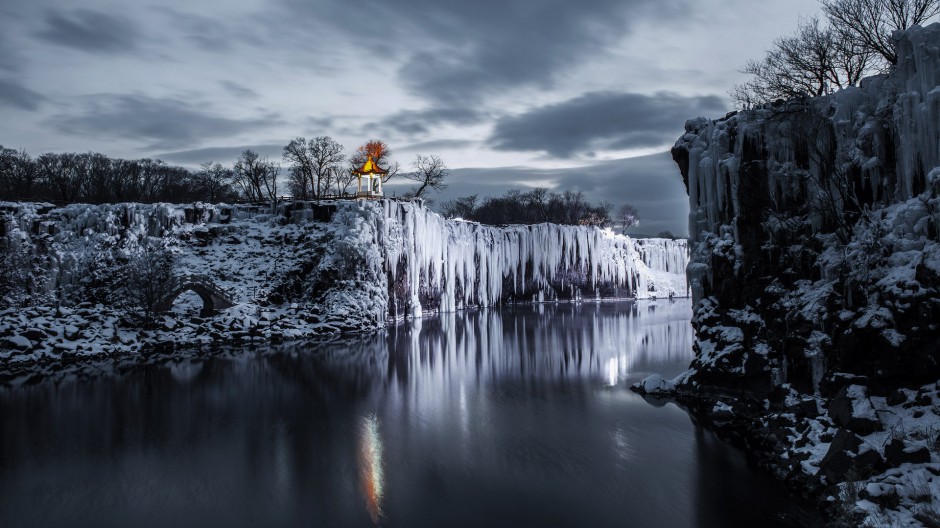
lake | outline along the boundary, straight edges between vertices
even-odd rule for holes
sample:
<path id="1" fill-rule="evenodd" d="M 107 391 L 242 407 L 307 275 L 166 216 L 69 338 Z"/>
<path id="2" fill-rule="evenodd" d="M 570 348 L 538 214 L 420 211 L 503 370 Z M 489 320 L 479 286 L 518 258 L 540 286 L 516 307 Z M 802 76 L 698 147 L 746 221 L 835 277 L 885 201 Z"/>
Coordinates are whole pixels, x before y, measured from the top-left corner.
<path id="1" fill-rule="evenodd" d="M 743 454 L 693 424 L 686 412 L 673 404 L 651 403 L 629 391 L 629 385 L 654 372 L 673 377 L 685 369 L 691 358 L 690 300 L 530 305 L 445 314 L 393 327 L 378 335 L 328 344 L 231 349 L 218 354 L 97 365 L 100 375 L 59 374 L 25 385 L 0 387 L 0 526 L 605 526 L 662 527 L 791 526 L 802 514 L 778 483 L 747 466 Z"/>

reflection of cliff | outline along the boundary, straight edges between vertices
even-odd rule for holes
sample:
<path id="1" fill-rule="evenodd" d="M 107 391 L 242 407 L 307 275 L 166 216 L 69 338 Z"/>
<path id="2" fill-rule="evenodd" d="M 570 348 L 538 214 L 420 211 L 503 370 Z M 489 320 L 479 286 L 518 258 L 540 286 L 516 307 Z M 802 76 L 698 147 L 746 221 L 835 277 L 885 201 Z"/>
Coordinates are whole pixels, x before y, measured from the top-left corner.
<path id="1" fill-rule="evenodd" d="M 605 304 L 557 304 L 514 307 L 499 311 L 484 310 L 460 314 L 447 314 L 423 321 L 421 325 L 398 327 L 389 331 L 389 379 L 407 380 L 411 376 L 422 375 L 422 383 L 441 383 L 453 386 L 465 382 L 526 379 L 541 382 L 564 379 L 593 378 L 614 383 L 635 373 L 649 372 L 656 367 L 670 369 L 683 368 L 689 357 L 692 338 L 688 301 L 664 301 Z M 507 318 L 500 314 L 507 312 L 513 315 Z"/>
<path id="2" fill-rule="evenodd" d="M 826 98 L 789 102 L 773 108 L 745 111 L 716 121 L 692 120 L 673 150 L 689 192 L 691 256 L 688 272 L 696 309 L 697 355 L 694 366 L 698 383 L 766 394 L 774 386 L 786 381 L 812 394 L 824 370 L 847 372 L 895 382 L 899 379 L 936 380 L 940 375 L 935 324 L 940 313 L 940 108 L 940 63 L 935 52 L 940 42 L 940 23 L 899 33 L 899 62 L 889 75 L 866 79 L 860 88 L 851 87 Z"/>

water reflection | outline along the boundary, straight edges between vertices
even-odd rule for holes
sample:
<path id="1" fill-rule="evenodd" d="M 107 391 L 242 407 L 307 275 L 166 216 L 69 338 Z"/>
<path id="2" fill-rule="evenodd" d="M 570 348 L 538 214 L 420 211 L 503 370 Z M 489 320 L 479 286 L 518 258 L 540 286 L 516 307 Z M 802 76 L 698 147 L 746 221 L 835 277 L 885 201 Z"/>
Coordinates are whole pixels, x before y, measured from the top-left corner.
<path id="1" fill-rule="evenodd" d="M 239 351 L 220 357 L 177 359 L 143 365 L 113 364 L 113 375 L 88 379 L 67 375 L 28 386 L 0 388 L 0 526 L 66 526 L 84 523 L 90 526 L 366 526 L 456 526 L 511 525 L 677 527 L 743 525 L 773 526 L 766 516 L 788 503 L 777 488 L 749 470 L 737 453 L 692 426 L 687 415 L 673 405 L 653 408 L 625 387 L 651 372 L 675 375 L 689 364 L 692 333 L 688 300 L 638 303 L 528 306 L 445 315 L 357 341 L 318 346 Z"/>
<path id="2" fill-rule="evenodd" d="M 382 501 L 384 493 L 384 482 L 382 452 L 382 445 L 379 433 L 378 419 L 373 415 L 361 418 L 358 458 L 361 489 L 364 497 L 369 514 L 374 524 L 378 524 L 382 516 Z"/>

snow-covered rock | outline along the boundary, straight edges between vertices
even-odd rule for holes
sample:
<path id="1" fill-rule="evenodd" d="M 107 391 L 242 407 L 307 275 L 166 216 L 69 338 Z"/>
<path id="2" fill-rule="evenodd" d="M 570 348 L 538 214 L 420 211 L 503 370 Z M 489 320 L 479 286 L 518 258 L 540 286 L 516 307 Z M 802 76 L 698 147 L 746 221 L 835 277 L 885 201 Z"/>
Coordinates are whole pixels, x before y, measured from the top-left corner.
<path id="1" fill-rule="evenodd" d="M 350 200 L 284 204 L 273 210 L 269 206 L 190 204 L 126 204 L 54 206 L 28 203 L 0 203 L 0 246 L 27 254 L 35 269 L 31 288 L 20 303 L 33 306 L 31 317 L 13 309 L 0 312 L 0 334 L 37 332 L 41 339 L 16 348 L 15 360 L 30 361 L 41 355 L 120 353 L 160 344 L 208 343 L 222 339 L 280 339 L 375 331 L 391 320 L 434 312 L 515 302 L 599 299 L 613 297 L 657 298 L 688 295 L 683 270 L 687 261 L 686 240 L 636 240 L 592 227 L 551 225 L 492 227 L 469 222 L 447 221 L 418 202 Z M 126 300 L 116 294 L 124 284 L 115 271 L 150 247 L 158 247 L 175 254 L 176 274 L 201 277 L 236 304 L 209 320 L 198 316 L 201 298 L 191 295 L 174 305 L 174 313 L 160 320 L 159 329 L 148 336 L 123 324 Z"/>

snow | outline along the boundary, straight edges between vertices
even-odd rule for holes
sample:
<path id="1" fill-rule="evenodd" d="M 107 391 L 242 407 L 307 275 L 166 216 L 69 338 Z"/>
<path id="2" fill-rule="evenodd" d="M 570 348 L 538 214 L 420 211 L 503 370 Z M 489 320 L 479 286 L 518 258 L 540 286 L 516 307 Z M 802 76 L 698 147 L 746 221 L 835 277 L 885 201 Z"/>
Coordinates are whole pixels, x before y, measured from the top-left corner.
<path id="1" fill-rule="evenodd" d="M 34 327 L 52 336 L 5 357 L 14 362 L 32 362 L 37 358 L 136 352 L 152 346 L 208 344 L 222 340 L 270 340 L 329 337 L 337 334 L 376 331 L 393 319 L 511 302 L 585 300 L 625 295 L 642 299 L 688 295 L 684 271 L 688 259 L 686 240 L 633 239 L 594 227 L 547 225 L 490 227 L 471 222 L 447 221 L 418 202 L 351 200 L 319 203 L 285 204 L 275 211 L 261 206 L 142 204 L 74 205 L 56 208 L 48 204 L 0 203 L 1 245 L 27 250 L 40 269 L 39 287 L 29 308 L 0 310 L 0 337 Z M 191 294 L 177 300 L 171 313 L 161 319 L 159 332 L 128 328 L 109 290 L 95 302 L 70 306 L 72 292 L 107 275 L 113 266 L 155 243 L 175 253 L 178 273 L 209 277 L 236 305 L 206 320 L 194 316 L 202 302 Z"/>
<path id="2" fill-rule="evenodd" d="M 828 96 L 733 113 L 719 120 L 690 119 L 673 153 L 685 177 L 690 199 L 689 284 L 695 307 L 693 323 L 697 333 L 695 371 L 686 381 L 709 383 L 715 393 L 745 377 L 776 387 L 798 386 L 807 393 L 787 396 L 785 404 L 805 414 L 805 398 L 813 396 L 822 414 L 798 419 L 791 431 L 792 445 L 780 451 L 799 463 L 791 468 L 819 479 L 819 466 L 838 430 L 826 415 L 818 384 L 835 369 L 852 370 L 879 392 L 903 382 L 923 383 L 924 373 L 904 371 L 935 366 L 936 311 L 940 265 L 940 23 L 895 33 L 900 61 L 891 73 L 866 79 L 860 85 Z M 937 458 L 940 411 L 936 385 L 902 389 L 909 398 L 903 405 L 887 405 L 887 398 L 856 384 L 847 388 L 855 417 L 881 422 L 883 429 L 862 437 L 862 448 L 882 452 L 891 439 L 903 438 L 906 452 L 928 447 L 931 463 L 909 464 L 863 480 L 860 489 L 868 494 L 849 505 L 864 511 L 868 526 L 935 526 L 940 520 L 940 471 Z M 897 508 L 877 498 L 896 492 L 901 499 Z M 743 368 L 751 351 L 766 359 L 748 364 L 749 373 Z M 787 416 L 767 406 L 767 421 Z M 650 387 L 661 387 L 661 380 L 650 380 Z M 730 327 L 744 331 L 742 341 Z"/>

